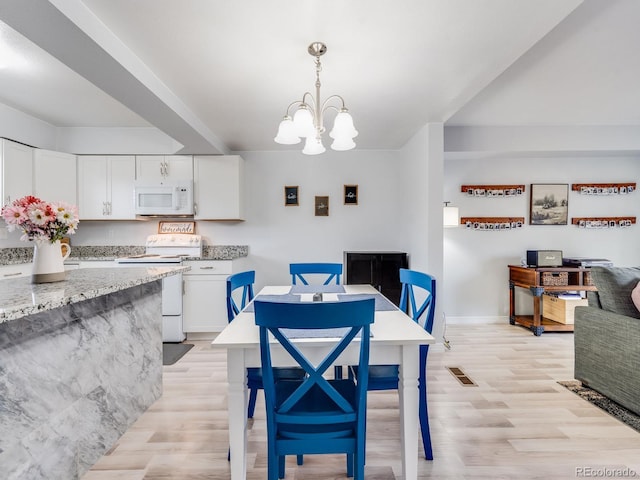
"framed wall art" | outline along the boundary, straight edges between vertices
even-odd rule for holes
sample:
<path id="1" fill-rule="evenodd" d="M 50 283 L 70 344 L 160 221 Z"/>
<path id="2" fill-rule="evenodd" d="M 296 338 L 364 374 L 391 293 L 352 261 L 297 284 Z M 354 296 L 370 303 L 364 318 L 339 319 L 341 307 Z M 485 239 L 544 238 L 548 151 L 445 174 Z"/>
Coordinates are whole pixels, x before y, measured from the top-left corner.
<path id="1" fill-rule="evenodd" d="M 531 184 L 530 209 L 529 225 L 568 225 L 568 196 L 569 188 L 568 184 Z"/>
<path id="2" fill-rule="evenodd" d="M 315 201 L 314 206 L 315 212 L 315 216 L 329 216 L 329 196 L 315 196 Z"/>
<path id="3" fill-rule="evenodd" d="M 358 185 L 344 185 L 344 205 L 358 205 Z"/>
<path id="4" fill-rule="evenodd" d="M 299 206 L 298 186 L 284 186 L 284 206 Z"/>

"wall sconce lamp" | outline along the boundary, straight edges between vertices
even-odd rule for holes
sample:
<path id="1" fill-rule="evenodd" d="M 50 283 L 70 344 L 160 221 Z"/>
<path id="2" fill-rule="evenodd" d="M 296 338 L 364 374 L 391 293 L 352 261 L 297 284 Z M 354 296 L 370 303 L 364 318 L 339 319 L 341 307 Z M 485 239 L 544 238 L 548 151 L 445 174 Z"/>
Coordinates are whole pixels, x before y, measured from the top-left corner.
<path id="1" fill-rule="evenodd" d="M 451 206 L 447 205 L 451 202 L 445 200 L 443 210 L 443 226 L 447 228 L 458 227 L 460 223 L 459 222 L 459 212 L 458 207 Z"/>

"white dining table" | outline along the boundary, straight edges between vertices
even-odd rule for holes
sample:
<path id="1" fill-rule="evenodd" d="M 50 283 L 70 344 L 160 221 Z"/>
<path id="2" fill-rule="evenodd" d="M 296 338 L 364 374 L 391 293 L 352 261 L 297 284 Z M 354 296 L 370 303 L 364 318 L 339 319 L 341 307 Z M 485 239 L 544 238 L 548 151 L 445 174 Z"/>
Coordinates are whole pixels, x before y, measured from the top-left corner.
<path id="1" fill-rule="evenodd" d="M 401 430 L 402 479 L 415 480 L 417 476 L 418 456 L 418 399 L 419 345 L 435 343 L 435 339 L 401 310 L 396 308 L 380 311 L 376 310 L 370 338 L 370 365 L 399 364 L 399 406 Z M 223 348 L 227 350 L 229 435 L 231 480 L 246 480 L 247 420 L 248 394 L 246 376 L 247 367 L 261 367 L 259 329 L 256 325 L 252 308 L 246 308 L 212 341 L 213 348 Z M 321 360 L 330 351 L 331 340 L 323 338 L 300 338 L 293 341 L 311 361 Z M 342 365 L 358 364 L 359 347 L 355 345 L 347 348 L 335 363 Z M 274 366 L 292 366 L 296 364 L 283 349 L 275 349 L 272 353 Z M 289 295 L 292 286 L 265 286 L 256 297 L 267 294 L 272 301 L 274 295 Z M 345 294 L 381 294 L 370 285 L 344 285 Z M 324 294 L 324 300 L 335 299 L 331 294 Z"/>

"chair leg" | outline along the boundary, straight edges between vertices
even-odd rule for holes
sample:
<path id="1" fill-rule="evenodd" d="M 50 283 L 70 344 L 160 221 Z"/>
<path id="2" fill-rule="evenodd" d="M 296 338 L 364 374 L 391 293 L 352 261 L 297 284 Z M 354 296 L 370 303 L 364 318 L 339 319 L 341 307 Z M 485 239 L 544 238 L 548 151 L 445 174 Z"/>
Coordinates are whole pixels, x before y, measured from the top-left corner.
<path id="1" fill-rule="evenodd" d="M 347 477 L 351 477 L 350 478 L 354 476 L 354 455 L 352 454 L 348 454 L 346 455 L 347 465 Z"/>
<path id="2" fill-rule="evenodd" d="M 341 366 L 334 366 L 334 378 L 337 379 L 342 379 L 343 377 L 343 367 Z"/>
<path id="3" fill-rule="evenodd" d="M 284 479 L 285 477 L 285 456 L 279 456 L 278 459 L 278 478 L 280 479 Z"/>
<path id="4" fill-rule="evenodd" d="M 252 388 L 251 387 L 250 392 L 248 407 L 248 418 L 253 418 L 255 410 L 255 408 L 257 397 L 257 388 Z"/>
<path id="5" fill-rule="evenodd" d="M 303 465 L 304 461 L 303 459 L 303 455 L 297 455 L 297 465 Z"/>
<path id="6" fill-rule="evenodd" d="M 364 472 L 365 466 L 365 447 L 363 441 L 362 444 L 357 446 L 354 460 L 355 464 L 354 480 L 364 480 L 365 478 Z"/>
<path id="7" fill-rule="evenodd" d="M 419 416 L 422 438 L 425 454 L 425 458 L 428 460 L 433 460 L 433 456 L 430 433 L 428 415 L 427 401 L 426 382 L 421 381 L 419 385 Z"/>

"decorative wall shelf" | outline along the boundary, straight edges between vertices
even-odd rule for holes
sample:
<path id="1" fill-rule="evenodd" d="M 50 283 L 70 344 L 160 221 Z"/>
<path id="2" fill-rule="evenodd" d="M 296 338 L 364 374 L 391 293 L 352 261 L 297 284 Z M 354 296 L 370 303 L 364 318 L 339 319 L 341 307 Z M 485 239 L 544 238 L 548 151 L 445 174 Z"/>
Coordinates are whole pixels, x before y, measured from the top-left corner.
<path id="1" fill-rule="evenodd" d="M 462 217 L 460 221 L 467 229 L 476 230 L 507 230 L 521 228 L 524 223 L 524 217 Z"/>
<path id="2" fill-rule="evenodd" d="M 614 195 L 631 193 L 635 191 L 636 187 L 636 182 L 624 182 L 622 183 L 599 183 L 577 184 L 572 184 L 571 189 L 582 194 L 591 195 Z"/>
<path id="3" fill-rule="evenodd" d="M 573 217 L 570 224 L 579 226 L 581 228 L 611 228 L 622 227 L 620 228 L 628 227 L 636 223 L 636 216 L 628 216 L 626 217 Z"/>
<path id="4" fill-rule="evenodd" d="M 461 185 L 461 192 L 465 193 L 469 196 L 488 197 L 494 198 L 497 197 L 511 197 L 521 195 L 525 190 L 525 185 Z"/>

